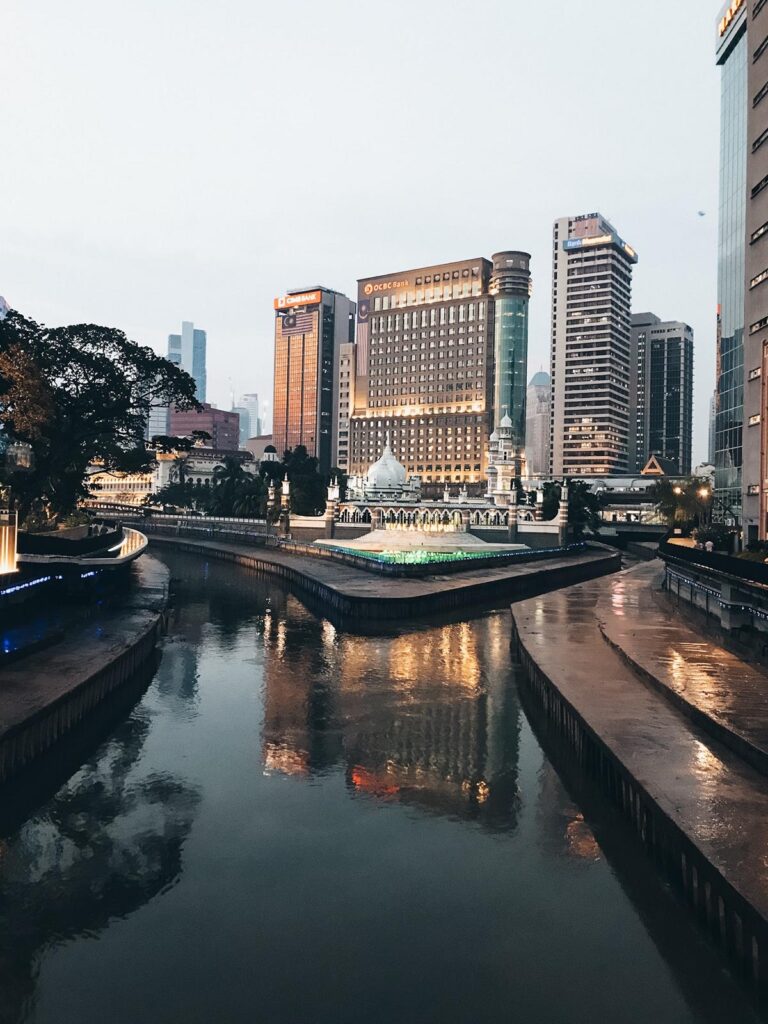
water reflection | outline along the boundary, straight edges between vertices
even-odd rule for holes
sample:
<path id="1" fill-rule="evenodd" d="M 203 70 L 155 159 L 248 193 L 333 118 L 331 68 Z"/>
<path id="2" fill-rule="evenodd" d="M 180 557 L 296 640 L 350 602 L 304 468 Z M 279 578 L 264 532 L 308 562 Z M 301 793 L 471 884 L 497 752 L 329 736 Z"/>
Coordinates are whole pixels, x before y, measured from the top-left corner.
<path id="1" fill-rule="evenodd" d="M 269 614 L 264 621 L 265 646 L 263 756 L 264 770 L 295 775 L 321 774 L 339 766 L 344 769 L 351 793 L 396 800 L 447 815 L 477 820 L 490 828 L 514 829 L 518 804 L 517 763 L 520 712 L 503 662 L 508 656 L 507 639 L 497 618 L 423 629 L 414 634 L 365 638 L 338 633 L 333 627 L 311 615 L 296 599 L 288 597 L 278 614 Z"/>
<path id="2" fill-rule="evenodd" d="M 273 1018 L 293 1024 L 327 1024 L 363 1020 L 375 1024 L 494 1024 L 506 1020 L 572 1024 L 621 1019 L 622 1024 L 710 1024 L 751 1018 L 698 949 L 678 968 L 692 988 L 686 997 L 669 968 L 677 949 L 691 950 L 691 929 L 644 869 L 645 891 L 629 896 L 650 909 L 648 930 L 620 887 L 591 829 L 580 796 L 566 793 L 521 713 L 506 614 L 367 637 L 347 635 L 272 584 L 229 566 L 170 555 L 175 581 L 170 635 L 154 682 L 136 707 L 72 776 L 32 813 L 0 830 L 7 837 L 0 853 L 0 1024 L 133 1024 L 137 1021 L 242 1024 Z M 668 933 L 675 918 L 675 948 L 658 953 L 647 931 Z"/>

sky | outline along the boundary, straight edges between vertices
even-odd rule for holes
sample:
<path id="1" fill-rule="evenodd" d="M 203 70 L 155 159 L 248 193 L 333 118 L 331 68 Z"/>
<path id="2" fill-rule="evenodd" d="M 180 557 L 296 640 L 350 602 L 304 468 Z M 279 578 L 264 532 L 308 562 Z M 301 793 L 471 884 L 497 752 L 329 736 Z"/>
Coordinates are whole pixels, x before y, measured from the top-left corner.
<path id="1" fill-rule="evenodd" d="M 599 210 L 640 254 L 633 285 L 633 308 L 688 322 L 695 330 L 694 462 L 704 461 L 715 364 L 719 77 L 714 61 L 717 2 L 653 0 L 471 0 L 391 0 L 383 5 L 345 0 L 130 0 L 4 0 L 0 84 L 0 290 L 11 306 L 50 326 L 90 321 L 121 328 L 133 339 L 165 353 L 168 335 L 188 319 L 208 332 L 208 398 L 229 409 L 232 392 L 271 395 L 273 298 L 291 288 L 321 283 L 355 297 L 357 278 L 516 248 L 533 254 L 529 372 L 548 367 L 551 300 L 551 231 L 554 218 Z"/>

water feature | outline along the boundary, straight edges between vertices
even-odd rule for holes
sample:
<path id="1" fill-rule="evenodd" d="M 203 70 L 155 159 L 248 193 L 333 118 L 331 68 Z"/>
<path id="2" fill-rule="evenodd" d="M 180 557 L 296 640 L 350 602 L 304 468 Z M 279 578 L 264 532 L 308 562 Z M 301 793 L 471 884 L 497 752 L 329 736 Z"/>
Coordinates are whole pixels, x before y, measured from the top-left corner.
<path id="1" fill-rule="evenodd" d="M 368 636 L 344 634 L 283 589 L 224 563 L 168 553 L 175 584 L 168 639 L 155 677 L 131 709 L 95 729 L 89 749 L 52 768 L 9 792 L 0 817 L 0 1024 L 136 1024 L 249 1024 L 276 1019 L 289 1024 L 585 1024 L 600 1020 L 630 1024 L 752 1022 L 750 1010 L 699 934 L 599 800 L 580 790 L 577 804 L 544 754 L 521 707 L 520 683 L 510 659 L 508 611 Z"/>

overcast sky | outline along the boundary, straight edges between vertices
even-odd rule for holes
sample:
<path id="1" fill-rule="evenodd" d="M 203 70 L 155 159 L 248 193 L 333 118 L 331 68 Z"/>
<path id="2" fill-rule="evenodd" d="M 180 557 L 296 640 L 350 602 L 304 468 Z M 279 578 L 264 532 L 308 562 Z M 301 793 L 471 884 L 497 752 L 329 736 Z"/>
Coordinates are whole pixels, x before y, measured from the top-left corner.
<path id="1" fill-rule="evenodd" d="M 356 278 L 519 247 L 533 253 L 533 279 L 529 371 L 548 366 L 552 221 L 559 216 L 600 210 L 640 255 L 634 278 L 634 308 L 689 322 L 696 331 L 695 462 L 706 456 L 708 403 L 714 384 L 719 99 L 719 71 L 714 65 L 716 3 L 699 0 L 471 0 L 390 0 L 385 4 L 332 0 L 129 0 L 4 0 L 0 72 L 0 291 L 14 308 L 50 325 L 88 321 L 109 324 L 164 352 L 167 337 L 185 318 L 208 331 L 209 400 L 228 408 L 231 391 L 271 394 L 273 297 L 292 287 L 321 283 L 356 296 Z"/>

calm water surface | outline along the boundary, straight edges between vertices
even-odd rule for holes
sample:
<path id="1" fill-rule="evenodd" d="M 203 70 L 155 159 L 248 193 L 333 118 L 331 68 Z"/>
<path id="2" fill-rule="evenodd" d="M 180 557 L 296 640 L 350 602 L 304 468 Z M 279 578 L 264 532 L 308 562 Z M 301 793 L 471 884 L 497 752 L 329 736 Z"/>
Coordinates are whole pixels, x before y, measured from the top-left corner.
<path id="1" fill-rule="evenodd" d="M 518 680 L 509 655 L 509 612 L 369 638 L 342 633 L 291 595 L 238 569 L 185 556 L 167 555 L 176 586 L 172 622 L 159 669 L 142 698 L 119 718 L 60 789 L 23 789 L 9 799 L 0 856 L 0 1022 L 46 1024 L 240 1024 L 279 1021 L 283 1024 L 540 1024 L 753 1022 L 751 1012 L 676 904 L 625 842 L 611 815 L 582 796 L 585 812 L 566 791 L 521 710 Z"/>

